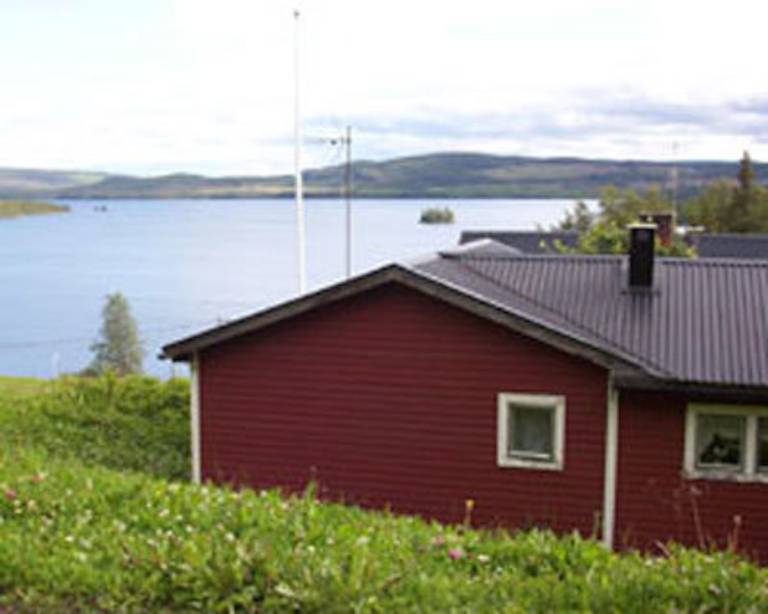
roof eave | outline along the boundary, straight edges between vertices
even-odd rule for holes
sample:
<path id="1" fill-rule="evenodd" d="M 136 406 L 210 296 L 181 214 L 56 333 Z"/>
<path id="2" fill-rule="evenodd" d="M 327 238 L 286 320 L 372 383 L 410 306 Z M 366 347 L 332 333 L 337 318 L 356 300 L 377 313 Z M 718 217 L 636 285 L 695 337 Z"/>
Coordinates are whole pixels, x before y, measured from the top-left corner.
<path id="1" fill-rule="evenodd" d="M 710 382 L 688 381 L 645 376 L 636 372 L 623 371 L 614 373 L 614 384 L 620 389 L 650 392 L 661 392 L 678 393 L 694 397 L 699 396 L 707 396 L 725 399 L 763 399 L 768 400 L 768 385 L 744 384 L 729 382 Z"/>
<path id="2" fill-rule="evenodd" d="M 176 361 L 189 361 L 194 353 L 201 350 L 236 337 L 242 334 L 250 333 L 285 319 L 299 315 L 316 307 L 345 298 L 395 279 L 397 270 L 403 268 L 396 264 L 385 266 L 349 280 L 344 281 L 278 304 L 258 312 L 168 344 L 162 348 L 161 358 Z"/>
<path id="3" fill-rule="evenodd" d="M 515 313 L 445 281 L 409 267 L 398 264 L 392 264 L 277 305 L 257 313 L 167 345 L 162 350 L 161 357 L 177 361 L 189 361 L 194 353 L 246 333 L 251 333 L 286 319 L 297 316 L 310 310 L 357 294 L 389 282 L 396 282 L 441 301 L 539 341 L 567 353 L 587 360 L 611 371 L 625 373 L 637 378 L 654 376 L 647 369 L 608 350 L 595 346 L 587 341 L 552 328 L 524 314 Z"/>

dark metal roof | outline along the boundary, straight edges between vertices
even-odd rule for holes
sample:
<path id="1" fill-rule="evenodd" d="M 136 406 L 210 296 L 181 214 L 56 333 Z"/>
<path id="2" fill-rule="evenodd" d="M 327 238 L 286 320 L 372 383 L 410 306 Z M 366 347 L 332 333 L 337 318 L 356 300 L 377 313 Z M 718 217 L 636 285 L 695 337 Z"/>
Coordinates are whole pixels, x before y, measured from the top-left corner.
<path id="1" fill-rule="evenodd" d="M 459 244 L 471 243 L 483 239 L 490 239 L 527 254 L 543 254 L 555 252 L 554 245 L 556 241 L 567 247 L 574 247 L 578 244 L 579 233 L 575 231 L 498 231 L 468 230 L 461 233 Z"/>
<path id="2" fill-rule="evenodd" d="M 698 256 L 702 258 L 733 258 L 768 259 L 768 234 L 733 234 L 695 233 L 686 234 L 686 240 L 696 248 Z M 468 230 L 461 233 L 459 244 L 471 243 L 481 239 L 490 239 L 527 254 L 545 254 L 555 252 L 553 246 L 556 241 L 567 247 L 576 247 L 579 235 L 577 231 L 498 231 Z"/>
<path id="3" fill-rule="evenodd" d="M 768 259 L 768 234 L 696 234 L 692 233 L 689 235 L 691 244 L 695 246 L 700 257 L 727 258 Z"/>
<path id="4" fill-rule="evenodd" d="M 730 386 L 767 387 L 768 381 L 768 263 L 759 261 L 703 259 L 695 260 L 657 258 L 655 286 L 650 293 L 627 290 L 626 256 L 533 256 L 485 256 L 468 249 L 460 254 L 442 255 L 417 265 L 418 270 L 442 281 L 488 297 L 514 311 L 526 313 L 556 330 L 586 339 L 597 346 L 627 357 L 664 380 Z"/>
<path id="5" fill-rule="evenodd" d="M 619 383 L 647 388 L 675 388 L 767 394 L 768 382 L 768 261 L 702 259 L 694 260 L 657 258 L 655 283 L 651 291 L 628 290 L 625 256 L 523 255 L 486 239 L 403 265 L 391 265 L 295 299 L 247 317 L 169 344 L 163 350 L 165 357 L 186 361 L 197 351 L 387 283 L 399 283 L 608 368 Z"/>
<path id="6" fill-rule="evenodd" d="M 643 368 L 617 350 L 607 351 L 593 344 L 591 340 L 558 330 L 537 320 L 535 316 L 521 312 L 516 312 L 487 296 L 483 296 L 421 272 L 415 262 L 410 265 L 393 264 L 296 298 L 244 317 L 173 342 L 163 347 L 161 357 L 176 360 L 188 360 L 199 351 L 245 334 L 250 334 L 287 319 L 388 283 L 398 283 L 457 307 L 471 312 L 478 316 L 539 340 L 565 352 L 579 356 L 628 378 L 643 378 L 649 375 Z M 514 252 L 503 246 L 480 243 L 475 254 L 501 253 L 508 255 Z"/>

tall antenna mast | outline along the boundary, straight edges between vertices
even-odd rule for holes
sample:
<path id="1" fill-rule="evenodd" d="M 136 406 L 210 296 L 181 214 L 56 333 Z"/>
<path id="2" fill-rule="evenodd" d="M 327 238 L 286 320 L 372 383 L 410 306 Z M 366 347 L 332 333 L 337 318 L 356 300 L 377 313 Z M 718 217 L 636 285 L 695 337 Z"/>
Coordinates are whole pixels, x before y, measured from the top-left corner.
<path id="1" fill-rule="evenodd" d="M 676 140 L 673 144 L 673 165 L 671 170 L 671 174 L 673 198 L 673 211 L 677 216 L 678 210 L 678 198 L 679 180 L 678 157 L 679 144 Z"/>
<path id="2" fill-rule="evenodd" d="M 352 180 L 351 173 L 351 127 L 347 125 L 344 140 L 346 148 L 345 183 L 346 219 L 346 277 L 350 278 L 352 274 L 352 222 L 351 199 L 351 184 Z"/>
<path id="3" fill-rule="evenodd" d="M 300 13 L 298 9 L 294 9 L 294 87 L 295 99 L 294 103 L 295 171 L 295 202 L 297 227 L 298 271 L 298 292 L 303 295 L 306 291 L 306 263 L 305 228 L 303 194 L 302 159 L 302 135 L 300 97 L 300 47 L 299 43 L 300 23 Z"/>

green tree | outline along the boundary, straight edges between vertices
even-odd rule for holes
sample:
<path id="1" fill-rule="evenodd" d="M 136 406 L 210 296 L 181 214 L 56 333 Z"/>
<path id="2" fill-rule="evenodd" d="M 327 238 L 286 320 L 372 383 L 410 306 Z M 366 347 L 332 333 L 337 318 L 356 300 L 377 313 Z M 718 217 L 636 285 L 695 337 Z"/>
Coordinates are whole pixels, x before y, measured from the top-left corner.
<path id="1" fill-rule="evenodd" d="M 685 203 L 684 208 L 684 213 L 687 223 L 692 226 L 702 226 L 707 232 L 718 233 L 731 231 L 731 214 L 729 205 L 732 201 L 734 188 L 731 181 L 721 180 L 708 185 L 702 192 Z"/>
<path id="2" fill-rule="evenodd" d="M 620 224 L 615 221 L 598 221 L 587 232 L 580 234 L 577 247 L 569 249 L 563 246 L 556 246 L 557 250 L 562 253 L 605 254 L 626 254 L 629 250 L 629 232 L 626 224 Z M 686 257 L 688 258 L 695 257 L 696 251 L 679 237 L 674 237 L 670 245 L 663 245 L 657 235 L 655 250 L 657 255 L 664 256 Z"/>
<path id="3" fill-rule="evenodd" d="M 613 186 L 602 189 L 598 214 L 591 214 L 584 203 L 579 202 L 565 216 L 557 227 L 562 230 L 579 229 L 579 239 L 576 248 L 569 248 L 558 242 L 553 245 L 554 250 L 561 253 L 607 254 L 618 254 L 627 253 L 629 246 L 629 234 L 626 226 L 641 220 L 642 214 L 673 212 L 673 206 L 664 196 L 660 188 L 652 187 L 641 194 L 631 189 L 623 191 Z M 666 247 L 657 240 L 656 251 L 663 256 L 676 256 L 691 257 L 695 256 L 695 250 L 678 237 L 673 237 L 672 243 Z"/>
<path id="4" fill-rule="evenodd" d="M 560 230 L 575 230 L 581 232 L 585 232 L 589 229 L 593 222 L 594 214 L 590 212 L 588 206 L 582 201 L 578 201 L 570 211 L 566 211 L 564 219 L 556 226 Z"/>
<path id="5" fill-rule="evenodd" d="M 685 217 L 689 224 L 704 227 L 707 232 L 724 233 L 768 232 L 768 189 L 755 183 L 753 166 L 748 152 L 745 152 L 740 162 L 736 181 L 719 181 L 709 185 L 701 194 L 688 201 L 685 206 Z"/>
<path id="6" fill-rule="evenodd" d="M 731 201 L 731 229 L 735 232 L 748 232 L 753 224 L 752 216 L 753 202 L 756 196 L 753 185 L 754 174 L 749 153 L 745 151 L 739 165 L 738 180 L 737 186 L 733 189 L 733 195 Z"/>
<path id="7" fill-rule="evenodd" d="M 92 344 L 90 348 L 95 355 L 92 361 L 83 374 L 98 375 L 110 371 L 120 375 L 141 373 L 144 353 L 136 322 L 131 314 L 128 301 L 122 293 L 117 292 L 106 296 L 106 301 L 102 310 L 102 323 L 97 341 Z"/>

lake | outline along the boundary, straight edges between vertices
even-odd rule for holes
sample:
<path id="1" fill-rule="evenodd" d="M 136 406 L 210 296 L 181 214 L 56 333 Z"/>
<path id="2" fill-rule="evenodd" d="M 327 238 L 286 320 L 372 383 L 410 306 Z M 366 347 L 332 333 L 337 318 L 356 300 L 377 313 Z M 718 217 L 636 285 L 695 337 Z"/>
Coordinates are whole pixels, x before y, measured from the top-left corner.
<path id="1" fill-rule="evenodd" d="M 120 291 L 128 297 L 146 347 L 146 371 L 161 376 L 171 375 L 173 366 L 156 358 L 160 347 L 170 341 L 296 295 L 295 211 L 291 200 L 61 201 L 71 207 L 71 213 L 0 221 L 0 374 L 48 377 L 60 372 L 74 372 L 86 366 L 90 359 L 89 346 L 97 336 L 105 294 Z M 462 229 L 530 229 L 555 223 L 574 200 L 483 200 L 433 201 L 423 200 L 361 200 L 353 203 L 353 269 L 356 274 L 389 262 L 407 259 L 456 244 Z M 345 268 L 344 203 L 332 200 L 307 200 L 306 207 L 308 289 L 312 289 L 343 279 Z M 450 205 L 457 217 L 453 225 L 419 225 L 419 214 L 424 207 Z"/>

